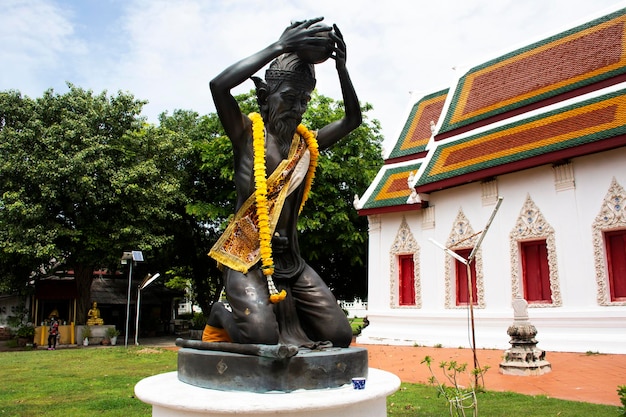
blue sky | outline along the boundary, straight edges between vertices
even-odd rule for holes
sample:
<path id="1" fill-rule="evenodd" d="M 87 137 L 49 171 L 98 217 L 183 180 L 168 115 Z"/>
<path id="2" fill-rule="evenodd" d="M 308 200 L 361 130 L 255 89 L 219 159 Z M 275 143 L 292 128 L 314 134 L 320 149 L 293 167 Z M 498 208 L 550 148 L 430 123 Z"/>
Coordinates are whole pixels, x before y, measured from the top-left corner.
<path id="1" fill-rule="evenodd" d="M 0 0 L 0 90 L 15 89 L 30 97 L 40 97 L 48 87 L 60 93 L 67 91 L 66 81 L 95 92 L 127 91 L 148 102 L 143 113 L 153 123 L 160 112 L 191 108 L 203 115 L 214 110 L 207 82 L 227 66 L 259 50 L 278 38 L 289 22 L 323 15 L 327 24 L 336 23 L 343 32 L 348 47 L 348 66 L 360 100 L 375 106 L 370 116 L 381 121 L 387 152 L 401 130 L 411 104 L 411 92 L 416 97 L 448 87 L 455 75 L 454 67 L 460 68 L 476 64 L 626 5 L 612 0 L 441 0 L 437 2 L 418 0 L 268 0 L 264 1 L 212 0 Z M 341 96 L 333 64 L 329 62 L 317 66 L 318 92 L 339 100 Z M 250 90 L 254 85 L 250 82 L 241 86 L 236 93 Z"/>

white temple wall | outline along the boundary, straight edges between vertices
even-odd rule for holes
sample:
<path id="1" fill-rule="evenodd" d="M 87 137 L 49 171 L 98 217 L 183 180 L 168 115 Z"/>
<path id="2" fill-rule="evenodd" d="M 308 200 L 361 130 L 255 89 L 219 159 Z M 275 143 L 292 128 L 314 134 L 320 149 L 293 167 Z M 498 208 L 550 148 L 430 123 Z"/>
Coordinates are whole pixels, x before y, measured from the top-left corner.
<path id="1" fill-rule="evenodd" d="M 482 244 L 483 306 L 474 308 L 477 347 L 506 349 L 509 341 L 506 331 L 513 319 L 512 301 L 513 293 L 510 235 L 529 196 L 540 214 L 553 230 L 558 278 L 559 302 L 552 305 L 531 305 L 528 310 L 531 323 L 537 327 L 540 348 L 557 351 L 597 351 L 605 353 L 626 353 L 626 305 L 599 305 L 592 228 L 614 177 L 622 187 L 626 187 L 626 147 L 572 160 L 574 184 L 556 189 L 554 167 L 547 165 L 497 177 L 497 194 L 503 197 L 503 202 Z M 473 183 L 430 194 L 430 204 L 434 211 L 434 227 L 424 227 L 422 211 L 413 211 L 376 215 L 380 221 L 379 231 L 370 235 L 368 314 L 370 325 L 357 340 L 363 343 L 441 345 L 450 347 L 469 346 L 468 307 L 446 306 L 446 262 L 451 262 L 442 250 L 430 242 L 429 237 L 442 244 L 447 243 L 460 210 L 475 233 L 483 229 L 496 204 L 483 204 L 481 183 Z M 404 218 L 419 248 L 420 307 L 391 306 L 394 288 L 389 253 Z"/>

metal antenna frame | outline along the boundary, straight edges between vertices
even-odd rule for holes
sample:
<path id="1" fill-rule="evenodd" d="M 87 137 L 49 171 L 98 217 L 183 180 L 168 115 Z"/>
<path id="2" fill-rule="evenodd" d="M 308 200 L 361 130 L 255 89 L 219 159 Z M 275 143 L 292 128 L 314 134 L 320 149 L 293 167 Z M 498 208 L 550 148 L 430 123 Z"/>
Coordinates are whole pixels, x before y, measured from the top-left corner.
<path id="1" fill-rule="evenodd" d="M 475 257 L 477 252 L 480 247 L 489 228 L 497 213 L 504 197 L 498 196 L 497 202 L 488 221 L 487 222 L 471 252 L 467 259 L 463 258 L 455 252 L 431 238 L 428 240 L 441 249 L 447 254 L 454 258 L 465 265 L 467 269 L 467 273 L 469 302 L 469 308 L 471 327 L 472 348 L 474 369 L 478 369 L 478 362 L 476 353 L 475 330 L 475 325 L 473 307 L 473 291 L 471 271 L 471 264 Z M 474 373 L 476 387 L 478 380 L 478 374 Z"/>

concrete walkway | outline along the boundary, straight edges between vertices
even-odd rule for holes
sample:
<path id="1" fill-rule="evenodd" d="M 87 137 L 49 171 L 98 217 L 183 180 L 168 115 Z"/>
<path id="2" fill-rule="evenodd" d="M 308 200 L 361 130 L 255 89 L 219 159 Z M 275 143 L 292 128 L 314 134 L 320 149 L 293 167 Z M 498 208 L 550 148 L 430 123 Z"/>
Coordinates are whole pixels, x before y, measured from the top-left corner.
<path id="1" fill-rule="evenodd" d="M 499 365 L 502 360 L 503 351 L 481 349 L 476 352 L 479 367 L 490 366 L 484 377 L 485 389 L 493 391 L 509 391 L 527 395 L 543 395 L 554 398 L 592 403 L 621 406 L 617 391 L 618 385 L 626 385 L 626 355 L 593 354 L 577 353 L 547 352 L 546 359 L 552 364 L 552 372 L 539 376 L 519 376 L 503 375 L 499 373 Z M 395 374 L 404 382 L 415 383 L 427 383 L 430 374 L 425 364 L 420 364 L 426 355 L 433 357 L 433 371 L 439 372 L 438 364 L 442 361 L 454 360 L 460 363 L 467 363 L 471 369 L 473 363 L 473 355 L 471 349 L 459 349 L 378 345 L 353 345 L 368 349 L 369 367 L 385 370 Z M 174 337 L 140 339 L 140 345 L 176 349 Z M 437 377 L 443 376 L 437 372 Z"/>

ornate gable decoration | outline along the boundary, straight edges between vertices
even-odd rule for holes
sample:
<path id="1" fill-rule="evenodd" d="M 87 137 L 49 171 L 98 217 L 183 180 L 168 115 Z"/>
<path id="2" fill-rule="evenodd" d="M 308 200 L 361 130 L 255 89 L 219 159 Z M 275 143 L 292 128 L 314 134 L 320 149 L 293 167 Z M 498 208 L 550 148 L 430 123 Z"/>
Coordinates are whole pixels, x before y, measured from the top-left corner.
<path id="1" fill-rule="evenodd" d="M 626 192 L 613 176 L 613 178 L 608 191 L 603 201 L 599 212 L 594 221 L 592 226 L 595 270 L 596 270 L 597 291 L 597 298 L 598 304 L 603 306 L 614 305 L 626 305 L 626 302 L 611 302 L 610 291 L 607 273 L 606 253 L 603 232 L 613 230 L 626 228 Z"/>
<path id="2" fill-rule="evenodd" d="M 400 226 L 390 250 L 390 308 L 421 308 L 422 304 L 421 294 L 420 265 L 419 260 L 420 248 L 410 229 L 405 217 L 403 216 Z M 411 306 L 399 305 L 399 283 L 398 256 L 403 254 L 413 254 L 415 297 L 415 305 Z"/>
<path id="3" fill-rule="evenodd" d="M 396 144 L 388 158 L 391 159 L 419 153 L 425 151 L 427 145 L 432 135 L 432 130 L 431 123 L 437 123 L 441 114 L 448 91 L 448 89 L 425 96 L 414 105 Z"/>
<path id="4" fill-rule="evenodd" d="M 562 94 L 613 78 L 626 72 L 626 38 L 625 34 L 626 8 L 499 57 L 469 70 L 459 81 L 439 133 L 446 132 Z"/>
<path id="5" fill-rule="evenodd" d="M 460 249 L 473 248 L 477 242 L 481 232 L 475 233 L 469 221 L 464 214 L 460 207 L 459 211 L 453 225 L 446 244 L 446 247 L 454 251 Z M 445 307 L 449 309 L 466 308 L 466 306 L 456 306 L 456 279 L 454 267 L 456 260 L 445 253 L 446 258 L 445 267 Z M 485 308 L 484 293 L 484 283 L 483 270 L 482 249 L 479 248 L 475 255 L 474 260 L 476 272 L 477 300 L 476 308 Z"/>
<path id="6" fill-rule="evenodd" d="M 384 172 L 378 181 L 370 185 L 370 188 L 374 187 L 373 191 L 362 207 L 363 210 L 368 209 L 403 205 L 407 203 L 407 199 L 411 195 L 412 187 L 409 187 L 409 176 L 420 168 L 421 162 L 411 163 L 400 166 L 384 166 L 381 168 Z"/>
<path id="7" fill-rule="evenodd" d="M 527 195 L 514 228 L 510 233 L 511 278 L 512 280 L 512 299 L 518 297 L 523 298 L 522 277 L 522 273 L 520 263 L 520 242 L 534 240 L 545 239 L 547 248 L 548 258 L 548 262 L 552 300 L 551 304 L 530 303 L 528 307 L 558 307 L 562 305 L 562 300 L 558 275 L 558 267 L 556 253 L 555 232 L 552 226 L 548 223 L 539 209 L 529 195 Z"/>

